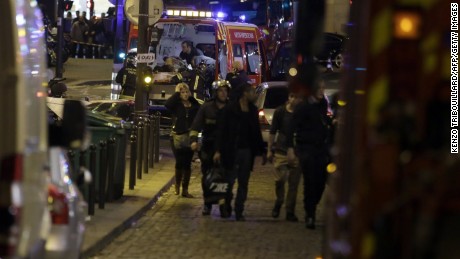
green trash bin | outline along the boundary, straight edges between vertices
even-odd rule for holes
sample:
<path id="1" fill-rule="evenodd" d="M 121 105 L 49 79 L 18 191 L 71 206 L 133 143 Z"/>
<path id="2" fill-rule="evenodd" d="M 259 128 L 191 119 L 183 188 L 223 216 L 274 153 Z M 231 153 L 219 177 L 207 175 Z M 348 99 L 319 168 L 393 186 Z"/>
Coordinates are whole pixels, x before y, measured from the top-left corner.
<path id="1" fill-rule="evenodd" d="M 102 113 L 94 112 L 90 112 L 88 115 L 88 129 L 91 135 L 91 143 L 97 145 L 96 166 L 96 172 L 93 173 L 95 182 L 94 182 L 97 194 L 99 187 L 100 171 L 101 167 L 100 162 L 100 150 L 101 148 L 99 144 L 102 140 L 107 142 L 111 137 L 115 139 L 114 151 L 113 180 L 113 189 L 112 191 L 114 200 L 121 198 L 123 194 L 124 183 L 125 179 L 125 161 L 126 143 L 127 139 L 126 134 L 126 127 L 130 128 L 130 123 L 122 123 L 120 119 L 115 117 L 109 116 Z M 106 184 L 106 188 L 108 188 L 109 184 Z M 108 181 L 108 173 L 106 178 Z M 106 170 L 109 170 L 109 165 Z"/>

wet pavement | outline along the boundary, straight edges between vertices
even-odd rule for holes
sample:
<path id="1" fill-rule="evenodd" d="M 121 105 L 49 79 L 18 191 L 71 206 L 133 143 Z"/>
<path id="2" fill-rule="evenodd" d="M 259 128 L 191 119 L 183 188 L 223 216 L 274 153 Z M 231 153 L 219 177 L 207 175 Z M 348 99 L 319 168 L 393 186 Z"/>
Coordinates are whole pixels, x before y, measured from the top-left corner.
<path id="1" fill-rule="evenodd" d="M 316 230 L 309 230 L 305 228 L 303 207 L 301 198 L 303 191 L 300 185 L 296 213 L 301 222 L 288 222 L 284 220 L 284 207 L 279 218 L 275 219 L 270 216 L 274 201 L 274 183 L 272 175 L 273 169 L 272 165 L 261 166 L 258 160 L 249 185 L 249 194 L 245 209 L 246 222 L 236 222 L 234 216 L 228 219 L 220 218 L 218 206 L 214 205 L 211 216 L 201 216 L 202 206 L 199 165 L 195 162 L 190 189 L 195 198 L 189 199 L 174 195 L 172 188 L 161 197 L 157 203 L 140 219 L 93 258 L 265 258 L 317 258 L 321 253 L 321 245 L 324 228 L 321 205 L 319 211 L 318 226 Z"/>

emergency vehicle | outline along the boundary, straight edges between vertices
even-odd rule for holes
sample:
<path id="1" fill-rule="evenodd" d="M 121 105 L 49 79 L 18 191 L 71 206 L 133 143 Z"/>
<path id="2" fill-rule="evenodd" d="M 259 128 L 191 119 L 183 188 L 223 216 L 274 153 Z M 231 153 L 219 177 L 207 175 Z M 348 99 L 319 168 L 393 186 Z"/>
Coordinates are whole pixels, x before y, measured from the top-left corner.
<path id="1" fill-rule="evenodd" d="M 167 17 L 161 19 L 149 29 L 150 51 L 155 53 L 156 61 L 151 65 L 153 69 L 163 66 L 167 58 L 171 58 L 177 61 L 182 50 L 182 42 L 190 41 L 200 54 L 195 58 L 196 70 L 200 70 L 198 64 L 201 64 L 201 70 L 207 70 L 207 75 L 213 80 L 203 80 L 211 82 L 220 78 L 224 79 L 231 70 L 235 62 L 240 62 L 254 86 L 265 81 L 268 70 L 268 65 L 263 40 L 263 34 L 257 26 L 252 24 L 232 22 L 224 22 L 214 18 L 214 14 L 210 12 L 191 10 L 166 10 Z M 171 79 L 181 71 L 179 64 L 173 72 L 159 72 L 154 75 L 154 81 L 150 91 L 150 99 L 156 104 L 161 103 L 174 93 L 175 82 Z M 137 41 L 137 26 L 131 25 L 128 42 L 128 50 L 133 48 Z M 200 80 L 195 80 L 194 85 L 190 85 L 191 89 L 195 96 L 200 96 L 198 82 Z M 197 71 L 196 75 L 204 74 Z"/>

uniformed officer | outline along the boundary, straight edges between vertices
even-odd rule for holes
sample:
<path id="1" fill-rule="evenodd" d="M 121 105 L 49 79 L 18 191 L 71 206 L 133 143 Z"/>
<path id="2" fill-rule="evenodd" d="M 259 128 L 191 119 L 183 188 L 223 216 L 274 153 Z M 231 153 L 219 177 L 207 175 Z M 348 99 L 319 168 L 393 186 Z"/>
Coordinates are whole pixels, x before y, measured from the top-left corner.
<path id="1" fill-rule="evenodd" d="M 121 95 L 130 96 L 134 96 L 135 94 L 136 89 L 137 71 L 137 64 L 136 55 L 138 55 L 134 52 L 130 52 L 127 56 L 125 66 L 122 67 L 118 73 L 116 77 L 116 82 L 120 84 L 121 84 L 122 90 L 120 94 Z"/>
<path id="2" fill-rule="evenodd" d="M 221 80 L 213 83 L 213 99 L 203 104 L 197 114 L 192 125 L 190 134 L 191 142 L 191 147 L 194 151 L 198 150 L 198 135 L 202 130 L 202 145 L 199 154 L 201 160 L 202 180 L 202 185 L 204 200 L 204 205 L 202 213 L 204 215 L 209 215 L 211 211 L 212 203 L 205 195 L 204 182 L 208 172 L 213 166 L 213 158 L 215 151 L 216 125 L 217 119 L 221 111 L 225 106 L 227 104 L 228 94 L 231 87 L 229 81 Z"/>

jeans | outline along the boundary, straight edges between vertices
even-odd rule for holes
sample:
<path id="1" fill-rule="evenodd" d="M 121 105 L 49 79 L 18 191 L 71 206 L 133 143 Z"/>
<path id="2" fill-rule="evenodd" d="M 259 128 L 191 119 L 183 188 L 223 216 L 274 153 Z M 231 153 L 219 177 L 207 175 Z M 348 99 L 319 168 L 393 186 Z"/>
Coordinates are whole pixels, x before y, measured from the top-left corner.
<path id="1" fill-rule="evenodd" d="M 252 151 L 249 148 L 245 149 L 238 149 L 236 153 L 234 166 L 233 170 L 230 170 L 227 175 L 229 183 L 229 193 L 227 194 L 226 203 L 229 207 L 233 198 L 233 186 L 237 178 L 238 180 L 238 184 L 237 193 L 235 201 L 235 213 L 238 215 L 242 215 L 244 208 L 244 204 L 247 198 L 248 190 L 248 186 L 253 160 Z"/>

